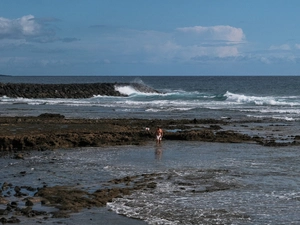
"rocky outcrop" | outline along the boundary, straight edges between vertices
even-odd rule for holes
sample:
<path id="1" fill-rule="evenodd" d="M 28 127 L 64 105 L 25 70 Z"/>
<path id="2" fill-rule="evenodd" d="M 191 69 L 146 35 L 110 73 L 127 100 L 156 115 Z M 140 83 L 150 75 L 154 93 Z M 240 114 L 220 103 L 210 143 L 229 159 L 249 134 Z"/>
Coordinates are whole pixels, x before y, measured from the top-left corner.
<path id="1" fill-rule="evenodd" d="M 183 120 L 171 120 L 123 119 L 66 119 L 63 115 L 57 114 L 51 114 L 47 113 L 36 117 L 0 117 L 0 153 L 9 152 L 13 152 L 20 153 L 20 151 L 35 150 L 42 150 L 62 148 L 91 147 L 122 145 L 140 145 L 148 141 L 154 141 L 155 136 L 154 133 L 157 126 L 163 127 L 164 131 L 164 140 L 198 141 L 209 142 L 232 143 L 255 143 L 267 146 L 277 146 L 300 145 L 299 137 L 297 136 L 289 142 L 284 142 L 276 141 L 274 137 L 270 138 L 263 136 L 253 136 L 243 133 L 238 130 L 226 130 L 222 128 L 228 123 L 220 120 L 212 120 L 198 119 L 196 124 L 194 120 L 181 119 Z M 15 158 L 22 159 L 27 157 L 16 153 Z"/>
<path id="2" fill-rule="evenodd" d="M 0 123 L 1 127 L 0 134 L 0 152 L 10 152 L 15 151 L 17 152 L 29 150 L 44 150 L 62 148 L 91 147 L 96 147 L 110 145 L 140 145 L 148 141 L 154 141 L 155 136 L 154 133 L 158 124 L 164 128 L 164 140 L 201 141 L 209 142 L 236 143 L 257 143 L 267 145 L 263 137 L 252 137 L 248 135 L 240 133 L 237 131 L 223 130 L 221 126 L 225 122 L 213 120 L 198 120 L 196 125 L 193 120 L 158 120 L 136 119 L 66 119 L 63 115 L 57 114 L 41 114 L 40 116 L 34 117 L 0 117 Z M 22 159 L 27 158 L 23 155 L 16 154 L 14 158 Z M 217 127 L 216 123 L 220 124 Z"/>
<path id="3" fill-rule="evenodd" d="M 0 222 L 5 223 L 20 223 L 20 218 L 24 217 L 33 218 L 33 217 L 42 216 L 48 220 L 48 217 L 57 218 L 68 218 L 70 213 L 78 212 L 85 208 L 98 207 L 102 207 L 115 198 L 122 198 L 122 196 L 128 195 L 135 191 L 142 189 L 152 189 L 156 188 L 156 183 L 152 181 L 155 178 L 160 177 L 160 174 L 140 174 L 132 177 L 128 176 L 121 178 L 111 180 L 104 184 L 105 188 L 99 189 L 92 193 L 82 189 L 81 187 L 59 186 L 55 186 L 49 187 L 45 185 L 41 188 L 35 188 L 28 186 L 15 186 L 10 183 L 0 183 L 0 190 L 5 190 L 5 196 L 0 196 L 0 203 L 7 206 L 5 208 L 0 210 L 0 217 L 5 216 L 0 218 Z M 49 212 L 46 207 L 55 207 L 57 210 Z M 11 195 L 13 194 L 15 201 L 9 202 Z M 45 206 L 44 210 L 35 210 L 34 205 L 40 205 L 36 208 L 43 209 Z M 11 214 L 12 214 L 18 217 L 5 218 Z"/>

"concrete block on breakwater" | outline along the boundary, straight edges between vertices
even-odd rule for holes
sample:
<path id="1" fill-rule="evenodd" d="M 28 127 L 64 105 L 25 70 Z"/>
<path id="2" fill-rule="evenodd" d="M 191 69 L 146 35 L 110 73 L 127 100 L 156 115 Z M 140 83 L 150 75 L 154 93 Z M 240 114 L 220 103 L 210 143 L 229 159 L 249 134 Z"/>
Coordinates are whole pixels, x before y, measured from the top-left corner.
<path id="1" fill-rule="evenodd" d="M 16 83 L 0 83 L 0 96 L 14 97 L 35 98 L 89 98 L 95 95 L 118 96 L 124 96 L 119 92 L 115 90 L 115 84 L 111 83 L 97 83 L 75 84 L 38 84 Z"/>
<path id="2" fill-rule="evenodd" d="M 115 87 L 120 87 L 127 86 L 139 92 L 148 93 L 158 93 L 160 92 L 146 85 L 138 83 L 93 83 L 55 84 L 39 84 L 17 83 L 0 83 L 0 97 L 5 96 L 14 98 L 18 97 L 31 98 L 88 98 L 99 95 L 104 96 L 127 96 L 126 93 L 120 93 Z"/>

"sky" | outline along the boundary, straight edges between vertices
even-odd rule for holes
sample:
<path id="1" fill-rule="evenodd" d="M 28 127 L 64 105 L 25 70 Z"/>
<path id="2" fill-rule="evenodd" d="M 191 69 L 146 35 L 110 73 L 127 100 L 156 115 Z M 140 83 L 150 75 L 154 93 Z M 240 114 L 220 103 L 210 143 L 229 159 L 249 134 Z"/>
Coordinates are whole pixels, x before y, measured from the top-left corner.
<path id="1" fill-rule="evenodd" d="M 83 0 L 0 0 L 0 74 L 11 75 L 128 75 L 136 76 L 153 75 L 285 75 L 300 75 L 300 0 Z"/>

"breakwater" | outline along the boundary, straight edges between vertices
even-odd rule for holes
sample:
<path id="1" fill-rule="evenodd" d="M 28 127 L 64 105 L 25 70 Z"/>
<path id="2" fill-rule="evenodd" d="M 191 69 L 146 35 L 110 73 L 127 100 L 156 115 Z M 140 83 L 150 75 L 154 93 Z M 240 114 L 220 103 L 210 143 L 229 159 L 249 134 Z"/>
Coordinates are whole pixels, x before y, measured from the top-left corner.
<path id="1" fill-rule="evenodd" d="M 138 83 L 85 83 L 63 84 L 41 84 L 19 83 L 0 83 L 0 96 L 5 96 L 14 98 L 18 97 L 31 98 L 90 98 L 97 95 L 106 96 L 127 96 L 127 95 L 118 91 L 117 88 L 122 87 L 130 87 L 138 92 L 147 93 L 160 93 L 160 92 L 146 85 Z"/>
<path id="2" fill-rule="evenodd" d="M 115 90 L 115 83 L 98 83 L 64 84 L 37 84 L 15 83 L 0 83 L 0 96 L 14 97 L 35 98 L 89 98 L 95 95 L 118 96 L 124 96 L 119 92 Z"/>

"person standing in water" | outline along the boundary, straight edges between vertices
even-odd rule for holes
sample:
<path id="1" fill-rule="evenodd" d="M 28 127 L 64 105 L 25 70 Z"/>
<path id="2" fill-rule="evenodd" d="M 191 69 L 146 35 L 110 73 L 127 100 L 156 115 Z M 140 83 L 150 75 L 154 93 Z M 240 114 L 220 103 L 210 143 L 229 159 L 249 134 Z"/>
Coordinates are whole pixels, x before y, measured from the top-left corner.
<path id="1" fill-rule="evenodd" d="M 159 144 L 161 143 L 163 135 L 163 130 L 159 127 L 158 126 L 155 133 L 156 137 L 156 143 Z"/>

